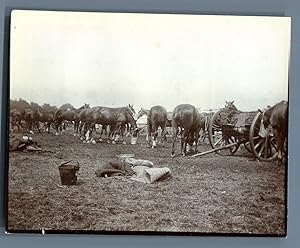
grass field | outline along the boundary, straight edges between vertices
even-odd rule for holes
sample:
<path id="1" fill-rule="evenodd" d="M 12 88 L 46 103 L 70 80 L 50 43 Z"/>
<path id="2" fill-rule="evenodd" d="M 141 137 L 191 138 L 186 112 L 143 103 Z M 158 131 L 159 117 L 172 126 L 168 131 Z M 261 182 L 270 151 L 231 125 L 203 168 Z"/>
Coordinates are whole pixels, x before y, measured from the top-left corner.
<path id="1" fill-rule="evenodd" d="M 217 233 L 276 235 L 285 235 L 286 214 L 285 209 L 286 202 L 285 193 L 285 166 L 274 163 L 257 162 L 254 157 L 245 150 L 238 151 L 237 155 L 223 157 L 216 154 L 210 154 L 203 157 L 192 158 L 179 156 L 179 143 L 176 148 L 177 156 L 171 159 L 171 145 L 170 141 L 163 146 L 159 146 L 155 149 L 147 148 L 145 138 L 140 136 L 137 145 L 107 144 L 108 143 L 84 144 L 79 138 L 66 134 L 58 136 L 43 133 L 32 135 L 44 151 L 40 152 L 10 152 L 9 157 L 8 218 L 8 227 L 11 231 L 16 230 L 42 230 L 130 231 Z M 148 184 L 132 181 L 130 177 L 122 176 L 103 178 L 96 177 L 95 172 L 99 164 L 116 159 L 116 155 L 123 153 L 134 153 L 136 158 L 147 159 L 153 162 L 156 167 L 170 167 L 173 176 L 165 181 Z M 58 165 L 69 160 L 79 161 L 80 167 L 77 186 L 61 186 Z M 208 145 L 200 145 L 199 150 L 203 151 L 211 149 Z"/>

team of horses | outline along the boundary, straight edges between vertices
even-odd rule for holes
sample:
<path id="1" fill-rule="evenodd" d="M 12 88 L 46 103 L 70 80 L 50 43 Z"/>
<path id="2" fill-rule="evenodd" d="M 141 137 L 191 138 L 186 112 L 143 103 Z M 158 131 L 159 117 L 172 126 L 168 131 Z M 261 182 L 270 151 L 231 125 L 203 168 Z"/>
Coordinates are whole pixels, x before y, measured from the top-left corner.
<path id="1" fill-rule="evenodd" d="M 136 122 L 133 116 L 135 113 L 134 108 L 129 104 L 128 106 L 119 108 L 103 107 L 98 106 L 96 107 L 90 108 L 89 104 L 85 104 L 77 109 L 70 105 L 67 107 L 61 107 L 55 111 L 49 111 L 41 107 L 36 107 L 34 108 L 28 104 L 16 105 L 10 108 L 10 122 L 11 128 L 17 127 L 19 129 L 24 126 L 24 122 L 30 132 L 36 127 L 40 133 L 39 125 L 43 122 L 46 127 L 49 134 L 51 125 L 56 131 L 56 135 L 62 132 L 63 127 L 66 123 L 70 123 L 74 124 L 74 135 L 77 136 L 84 135 L 87 141 L 88 141 L 97 123 L 102 126 L 102 130 L 109 128 L 110 130 L 107 134 L 107 136 L 115 137 L 117 133 L 123 136 L 125 129 L 130 125 L 132 132 L 132 134 L 136 136 L 138 131 Z"/>
<path id="2" fill-rule="evenodd" d="M 33 108 L 30 104 L 14 105 L 10 105 L 10 124 L 13 129 L 16 125 L 19 130 L 25 122 L 29 131 L 35 128 L 40 131 L 39 123 L 43 123 L 49 134 L 51 126 L 56 130 L 56 134 L 59 134 L 62 130 L 64 123 L 68 122 L 74 124 L 74 135 L 79 136 L 87 142 L 94 140 L 93 133 L 96 129 L 96 126 L 101 126 L 101 130 L 100 139 L 105 130 L 107 140 L 111 139 L 112 143 L 115 143 L 116 137 L 119 136 L 125 145 L 123 136 L 126 131 L 135 137 L 138 135 L 139 129 L 135 121 L 143 115 L 147 115 L 147 133 L 148 147 L 155 147 L 158 140 L 158 130 L 161 129 L 161 142 L 166 142 L 166 128 L 172 126 L 172 145 L 171 156 L 175 157 L 175 144 L 179 134 L 180 138 L 180 152 L 182 156 L 186 156 L 187 152 L 187 145 L 195 145 L 195 152 L 196 152 L 201 130 L 205 131 L 207 127 L 207 114 L 201 113 L 193 105 L 187 104 L 181 104 L 175 107 L 172 113 L 168 112 L 163 106 L 157 105 L 149 109 L 141 108 L 137 115 L 132 105 L 116 108 L 99 106 L 91 107 L 87 103 L 77 109 L 72 106 L 64 107 L 49 110 L 42 107 L 37 107 Z M 287 130 L 288 112 L 287 108 L 288 104 L 285 100 L 264 111 L 263 122 L 266 127 L 271 126 L 274 131 L 278 149 L 278 157 L 280 161 L 283 156 L 284 143 L 287 137 Z M 225 109 L 229 111 L 238 111 L 232 102 L 226 102 Z"/>

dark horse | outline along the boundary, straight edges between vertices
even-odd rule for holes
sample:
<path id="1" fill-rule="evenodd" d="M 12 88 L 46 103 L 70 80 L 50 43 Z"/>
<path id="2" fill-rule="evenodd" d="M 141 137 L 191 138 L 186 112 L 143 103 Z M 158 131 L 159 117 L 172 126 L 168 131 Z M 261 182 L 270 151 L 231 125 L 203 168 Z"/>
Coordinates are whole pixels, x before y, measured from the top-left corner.
<path id="1" fill-rule="evenodd" d="M 92 109 L 85 114 L 86 136 L 86 140 L 90 140 L 90 134 L 95 124 L 100 124 L 104 126 L 109 125 L 113 130 L 113 138 L 117 134 L 121 135 L 123 139 L 122 127 L 129 123 L 133 129 L 133 136 L 137 136 L 138 129 L 135 121 L 133 117 L 133 113 L 135 113 L 134 108 L 130 105 L 126 107 L 113 108 L 107 107 L 96 107 Z M 115 143 L 114 139 L 112 143 Z M 125 141 L 122 142 L 125 144 Z"/>
<path id="2" fill-rule="evenodd" d="M 49 135 L 50 131 L 50 128 L 52 123 L 54 123 L 54 111 L 48 110 L 44 108 L 41 107 L 36 110 L 37 112 L 37 122 L 36 124 L 39 132 L 40 132 L 39 123 L 39 122 L 43 123 L 46 128 L 46 130 L 48 133 Z"/>
<path id="3" fill-rule="evenodd" d="M 189 104 L 182 104 L 177 106 L 176 106 L 173 112 L 172 120 L 173 134 L 173 142 L 171 155 L 174 157 L 175 153 L 174 149 L 176 138 L 178 134 L 179 130 L 179 128 L 183 129 L 183 131 L 181 135 L 181 153 L 184 157 L 186 154 L 186 148 L 187 144 L 191 139 L 192 136 L 192 140 L 197 139 L 198 141 L 199 136 L 199 132 L 197 132 L 198 129 L 200 125 L 199 123 L 200 119 L 200 115 L 198 110 L 193 106 Z M 196 151 L 197 149 L 197 143 L 199 142 L 196 142 Z"/>
<path id="4" fill-rule="evenodd" d="M 284 144 L 287 138 L 288 134 L 288 102 L 286 101 L 281 101 L 272 107 L 266 110 L 263 115 L 263 122 L 265 127 L 272 126 L 272 128 L 276 141 L 278 152 L 278 158 L 280 162 L 283 162 Z"/>
<path id="5" fill-rule="evenodd" d="M 26 124 L 30 131 L 32 131 L 33 123 L 34 125 L 35 112 L 30 104 L 28 103 L 24 100 L 20 99 L 19 101 L 11 100 L 10 101 L 9 112 L 10 110 L 10 119 L 11 129 L 15 129 L 14 128 L 16 125 L 19 131 L 23 126 L 22 120 L 23 121 L 24 120 Z"/>
<path id="6" fill-rule="evenodd" d="M 194 124 L 188 137 L 188 139 L 187 143 L 191 146 L 195 143 L 195 153 L 199 152 L 198 151 L 197 148 L 200 136 L 200 133 L 201 129 L 204 133 L 206 129 L 207 117 L 208 116 L 204 113 L 199 113 L 199 112 L 196 108 L 197 115 L 197 119 L 196 119 Z"/>
<path id="7" fill-rule="evenodd" d="M 19 131 L 22 126 L 22 120 L 24 115 L 24 111 L 21 111 L 14 108 L 10 110 L 10 127 L 12 131 L 15 127 L 17 127 Z"/>
<path id="8" fill-rule="evenodd" d="M 58 130 L 64 120 L 72 122 L 74 122 L 74 135 L 76 135 L 78 131 L 79 123 L 79 116 L 80 112 L 84 109 L 88 109 L 89 108 L 89 104 L 84 104 L 83 106 L 78 109 L 72 107 L 64 109 L 65 108 L 61 108 L 56 111 L 54 115 L 55 122 L 56 134 L 58 134 L 59 130 Z"/>
<path id="9" fill-rule="evenodd" d="M 37 128 L 38 123 L 39 119 L 38 121 L 39 115 L 38 110 L 32 108 L 28 108 L 24 110 L 24 113 L 23 118 L 27 124 L 28 128 L 30 133 L 33 133 L 33 129 L 36 125 Z"/>
<path id="10" fill-rule="evenodd" d="M 162 139 L 165 139 L 165 133 L 167 122 L 167 112 L 165 108 L 161 106 L 157 105 L 152 107 L 149 112 L 147 110 L 143 109 L 139 111 L 138 115 L 139 117 L 142 113 L 142 112 L 146 114 L 147 116 L 147 120 L 148 140 L 148 146 L 149 148 L 152 140 L 152 148 L 156 147 L 156 143 L 158 134 L 158 128 L 161 127 L 162 131 L 161 135 Z"/>

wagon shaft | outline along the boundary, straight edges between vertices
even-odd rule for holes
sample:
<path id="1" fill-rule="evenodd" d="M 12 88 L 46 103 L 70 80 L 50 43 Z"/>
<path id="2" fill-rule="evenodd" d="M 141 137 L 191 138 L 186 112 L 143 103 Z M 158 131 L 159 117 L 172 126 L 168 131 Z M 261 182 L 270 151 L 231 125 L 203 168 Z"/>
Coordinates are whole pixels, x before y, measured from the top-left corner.
<path id="1" fill-rule="evenodd" d="M 208 154 L 222 150 L 231 148 L 232 147 L 236 146 L 239 144 L 236 142 L 232 143 L 231 143 L 227 145 L 220 147 L 207 151 L 200 153 L 192 155 L 191 157 L 196 157 Z"/>

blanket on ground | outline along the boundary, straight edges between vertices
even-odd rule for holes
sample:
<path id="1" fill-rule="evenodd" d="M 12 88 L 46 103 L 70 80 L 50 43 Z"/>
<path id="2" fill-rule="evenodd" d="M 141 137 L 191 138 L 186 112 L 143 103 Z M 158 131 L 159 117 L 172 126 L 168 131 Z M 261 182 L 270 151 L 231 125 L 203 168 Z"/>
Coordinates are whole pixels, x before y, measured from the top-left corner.
<path id="1" fill-rule="evenodd" d="M 105 162 L 99 165 L 95 172 L 96 176 L 101 177 L 109 177 L 115 175 L 133 175 L 134 173 L 134 172 L 130 166 L 126 163 L 124 161 L 114 160 L 115 161 Z"/>
<path id="2" fill-rule="evenodd" d="M 153 162 L 149 161 L 150 160 L 137 159 L 130 157 L 123 159 L 120 156 L 120 160 L 117 160 L 109 162 L 105 162 L 99 165 L 95 172 L 96 176 L 101 177 L 107 177 L 119 175 L 126 176 L 131 176 L 130 179 L 136 181 L 147 183 L 153 183 L 159 181 L 164 180 L 171 176 L 171 171 L 168 167 L 154 168 L 153 166 Z"/>
<path id="3" fill-rule="evenodd" d="M 141 182 L 146 183 L 153 183 L 155 182 L 164 180 L 170 177 L 171 175 L 171 171 L 168 167 L 154 168 L 150 168 L 146 166 L 137 166 L 133 167 L 133 169 L 136 174 L 131 177 L 132 180 Z"/>

